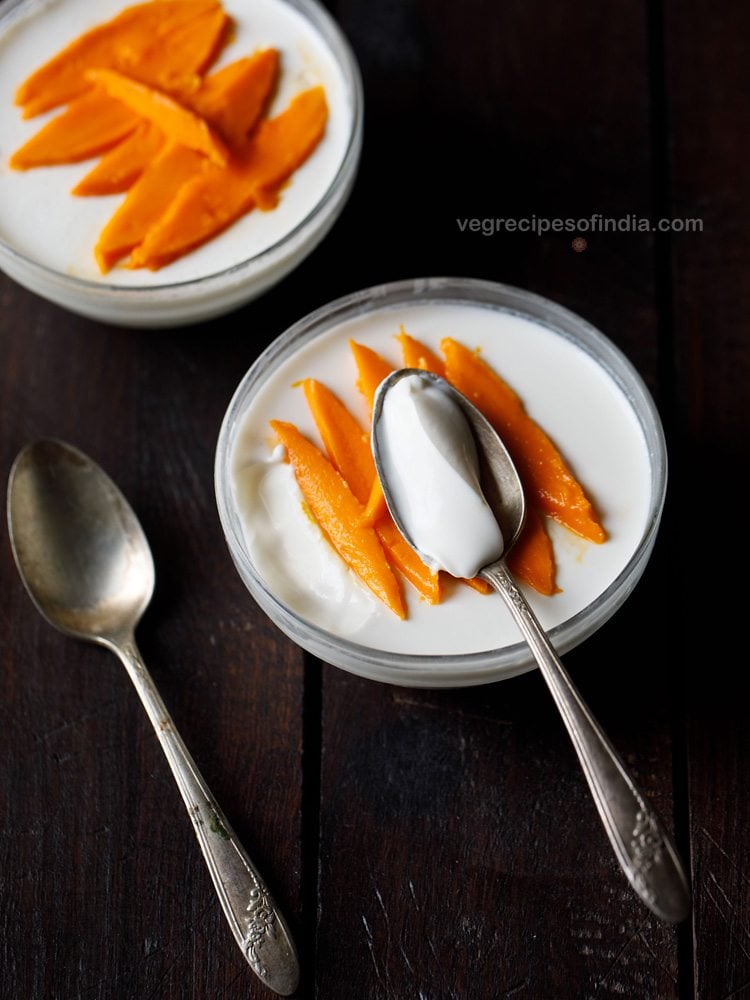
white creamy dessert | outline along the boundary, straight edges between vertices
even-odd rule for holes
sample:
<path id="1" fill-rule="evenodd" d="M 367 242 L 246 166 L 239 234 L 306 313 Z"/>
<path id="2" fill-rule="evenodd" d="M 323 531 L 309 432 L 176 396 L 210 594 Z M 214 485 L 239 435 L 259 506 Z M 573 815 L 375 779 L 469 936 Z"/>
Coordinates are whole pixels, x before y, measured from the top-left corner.
<path id="1" fill-rule="evenodd" d="M 501 557 L 504 547 L 502 532 L 481 490 L 477 451 L 471 428 L 458 405 L 446 392 L 416 373 L 401 378 L 388 388 L 382 400 L 376 438 L 380 445 L 379 470 L 405 531 L 429 568 L 445 571 L 458 578 L 473 578 L 484 568 Z"/>
<path id="2" fill-rule="evenodd" d="M 324 85 L 329 112 L 325 135 L 316 149 L 285 186 L 277 207 L 271 211 L 253 210 L 209 242 L 160 270 L 130 270 L 121 265 L 101 277 L 92 252 L 99 233 L 125 196 L 73 197 L 69 192 L 97 160 L 17 172 L 8 167 L 8 158 L 62 107 L 24 122 L 14 102 L 14 91 L 27 76 L 75 38 L 93 26 L 106 21 L 130 5 L 127 0 L 51 0 L 36 3 L 28 0 L 22 15 L 0 34 L 0 241 L 24 257 L 57 273 L 102 286 L 157 289 L 218 274 L 275 246 L 306 219 L 329 190 L 340 169 L 352 139 L 354 94 L 337 55 L 303 11 L 317 7 L 302 0 L 299 10 L 283 0 L 228 0 L 222 5 L 235 24 L 230 40 L 209 72 L 263 48 L 274 47 L 280 52 L 279 84 L 268 113 L 272 117 L 285 109 L 294 95 L 317 84 Z M 0 261 L 0 265 L 14 277 L 45 295 L 47 291 L 18 270 L 17 260 Z M 283 257 L 275 263 L 277 274 L 263 274 L 265 288 L 292 266 Z M 85 307 L 85 288 L 78 293 Z M 76 299 L 64 303 L 76 308 Z"/>
<path id="3" fill-rule="evenodd" d="M 318 527 L 306 513 L 304 498 L 289 464 L 284 461 L 284 450 L 279 446 L 269 460 L 251 464 L 239 471 L 236 482 L 237 501 L 246 516 L 244 522 L 247 544 L 261 573 L 303 617 L 316 621 L 323 628 L 336 632 L 338 622 L 344 621 L 347 629 L 355 631 L 369 619 L 374 611 L 372 595 L 363 588 L 334 551 Z M 289 570 L 296 565 L 302 570 L 297 575 Z"/>
<path id="4" fill-rule="evenodd" d="M 320 447 L 321 443 L 301 388 L 294 384 L 308 377 L 321 381 L 339 396 L 365 428 L 368 424 L 367 406 L 355 387 L 356 369 L 347 342 L 351 338 L 379 352 L 397 368 L 403 366 L 400 346 L 395 338 L 402 323 L 407 332 L 438 353 L 441 338 L 452 337 L 471 348 L 480 347 L 484 359 L 521 395 L 529 413 L 555 441 L 601 514 L 610 539 L 601 546 L 589 543 L 549 520 L 557 565 L 557 582 L 562 592 L 548 599 L 525 587 L 527 596 L 545 628 L 550 629 L 588 607 L 623 571 L 641 542 L 650 515 L 651 469 L 649 452 L 639 420 L 624 392 L 596 360 L 560 333 L 515 313 L 479 305 L 430 302 L 382 308 L 345 320 L 304 345 L 269 371 L 240 416 L 230 457 L 232 500 L 243 527 L 246 551 L 253 565 L 275 597 L 303 618 L 354 643 L 384 651 L 432 656 L 483 652 L 520 643 L 519 633 L 498 595 L 480 595 L 462 583 L 446 579 L 443 603 L 433 606 L 422 601 L 410 585 L 403 583 L 409 618 L 401 622 L 344 567 L 344 601 L 339 598 L 341 583 L 323 589 L 317 582 L 341 573 L 344 565 L 306 513 L 291 469 L 276 451 L 270 419 L 290 421 Z M 300 547 L 283 542 L 291 518 L 298 530 L 316 539 L 300 558 Z M 273 523 L 282 506 L 283 520 Z"/>

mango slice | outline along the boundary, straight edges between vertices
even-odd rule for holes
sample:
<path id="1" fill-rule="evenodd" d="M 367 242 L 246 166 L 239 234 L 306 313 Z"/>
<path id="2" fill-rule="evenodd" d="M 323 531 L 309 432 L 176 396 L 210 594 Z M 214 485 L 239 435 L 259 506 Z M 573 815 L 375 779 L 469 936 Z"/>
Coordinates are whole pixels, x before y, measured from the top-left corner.
<path id="1" fill-rule="evenodd" d="M 372 415 L 375 394 L 378 387 L 383 380 L 396 369 L 379 354 L 370 348 L 351 340 L 350 346 L 357 368 L 358 375 L 356 385 L 364 397 L 369 409 L 370 415 Z"/>
<path id="2" fill-rule="evenodd" d="M 229 22 L 217 0 L 151 0 L 127 8 L 108 22 L 98 25 L 81 35 L 28 77 L 15 92 L 15 103 L 23 109 L 23 118 L 29 118 L 74 99 L 91 87 L 85 73 L 92 68 L 110 68 L 135 77 L 143 82 L 170 90 L 194 90 L 199 82 L 198 77 L 214 59 L 222 42 Z"/>
<path id="3" fill-rule="evenodd" d="M 134 131 L 139 126 L 139 118 L 132 110 L 115 101 L 99 90 L 93 90 L 71 102 L 65 111 L 51 120 L 11 156 L 9 164 L 13 169 L 24 170 L 36 167 L 78 162 L 89 158 L 110 148 Z"/>
<path id="4" fill-rule="evenodd" d="M 243 141 L 260 118 L 276 81 L 279 60 L 277 50 L 270 49 L 261 51 L 250 57 L 239 59 L 205 78 L 197 92 L 185 99 L 186 106 L 200 115 L 230 141 Z M 80 196 L 103 195 L 127 191 L 155 159 L 165 142 L 163 131 L 151 122 L 142 122 L 133 133 L 103 157 L 101 161 L 81 180 L 71 193 Z M 110 97 L 111 104 L 119 104 Z"/>
<path id="5" fill-rule="evenodd" d="M 556 566 L 552 544 L 543 518 L 534 506 L 528 504 L 525 523 L 521 534 L 507 557 L 507 563 L 513 573 L 544 596 L 551 596 L 560 591 L 556 584 Z"/>
<path id="6" fill-rule="evenodd" d="M 445 379 L 445 364 L 442 359 L 424 344 L 407 334 L 402 325 L 397 339 L 401 345 L 404 367 L 421 369 L 437 374 Z"/>
<path id="7" fill-rule="evenodd" d="M 367 434 L 340 400 L 327 387 L 313 379 L 307 379 L 302 383 L 306 398 L 331 464 L 345 479 L 358 501 L 364 505 L 360 523 L 364 528 L 373 525 L 391 563 L 415 588 L 423 598 L 432 604 L 439 603 L 441 592 L 438 574 L 427 567 L 399 533 L 387 509 L 378 480 Z"/>
<path id="8" fill-rule="evenodd" d="M 279 69 L 279 53 L 274 49 L 264 49 L 249 57 L 240 59 L 206 76 L 197 92 L 185 98 L 185 104 L 208 122 L 232 145 L 241 145 L 264 112 L 277 80 Z"/>
<path id="9" fill-rule="evenodd" d="M 399 583 L 388 562 L 379 539 L 374 529 L 362 526 L 360 521 L 364 508 L 341 476 L 317 447 L 306 439 L 292 423 L 274 420 L 270 423 L 279 440 L 285 447 L 299 486 L 312 513 L 323 531 L 340 556 L 374 594 L 401 619 L 405 618 L 406 612 Z"/>
<path id="10" fill-rule="evenodd" d="M 163 92 L 136 81 L 113 70 L 94 69 L 87 72 L 87 79 L 99 86 L 110 96 L 123 104 L 138 116 L 157 125 L 165 135 L 167 139 L 207 156 L 211 162 L 224 167 L 228 158 L 228 152 L 224 144 L 205 120 Z"/>
<path id="11" fill-rule="evenodd" d="M 158 127 L 150 122 L 141 122 L 131 134 L 107 153 L 70 192 L 77 196 L 98 196 L 126 192 L 151 164 L 164 146 L 164 135 Z"/>
<path id="12" fill-rule="evenodd" d="M 313 151 L 324 134 L 328 111 L 323 87 L 314 87 L 296 96 L 285 111 L 273 119 L 262 121 L 243 148 L 233 150 L 226 168 L 208 164 L 183 185 L 133 253 L 131 266 L 158 269 L 212 238 L 255 206 L 269 207 L 276 203 L 278 189 Z"/>
<path id="13" fill-rule="evenodd" d="M 365 504 L 365 510 L 363 516 L 363 524 L 375 525 L 388 514 L 388 510 L 387 505 L 380 481 L 377 475 L 373 481 L 370 493 Z"/>
<path id="14" fill-rule="evenodd" d="M 196 175 L 205 159 L 198 153 L 177 144 L 171 143 L 166 145 L 149 168 L 141 176 L 129 190 L 125 200 L 103 229 L 94 250 L 95 256 L 101 272 L 105 275 L 116 262 L 128 254 L 142 241 L 149 230 L 165 211 L 170 199 L 183 183 Z"/>
<path id="15" fill-rule="evenodd" d="M 309 378 L 301 382 L 305 397 L 329 459 L 333 465 L 347 481 L 354 494 L 361 503 L 367 503 L 376 475 L 375 465 L 370 446 L 369 433 L 362 429 L 355 418 L 335 394 L 323 384 L 314 379 Z"/>
<path id="16" fill-rule="evenodd" d="M 528 415 L 520 398 L 478 355 L 451 338 L 445 338 L 440 345 L 445 357 L 448 380 L 478 407 L 498 431 L 510 453 L 533 503 L 538 509 L 589 541 L 601 543 L 607 539 L 607 534 L 593 505 L 554 444 L 538 424 Z"/>

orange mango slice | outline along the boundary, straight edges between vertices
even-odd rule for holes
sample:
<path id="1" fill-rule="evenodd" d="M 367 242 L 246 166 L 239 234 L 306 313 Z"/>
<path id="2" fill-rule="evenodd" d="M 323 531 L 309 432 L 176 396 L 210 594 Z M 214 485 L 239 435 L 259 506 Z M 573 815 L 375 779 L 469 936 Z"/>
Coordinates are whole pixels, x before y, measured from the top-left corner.
<path id="1" fill-rule="evenodd" d="M 369 439 L 369 433 L 362 429 L 352 414 L 333 392 L 317 380 L 309 378 L 302 382 L 303 391 L 329 460 L 347 481 L 354 494 L 361 503 L 366 504 L 370 496 L 373 482 L 377 477 Z"/>
<path id="2" fill-rule="evenodd" d="M 503 439 L 517 467 L 533 505 L 585 539 L 598 543 L 605 542 L 607 535 L 595 509 L 559 451 L 541 427 L 528 415 L 520 398 L 478 355 L 451 338 L 445 338 L 440 345 L 446 360 L 447 379 L 483 412 Z"/>
<path id="3" fill-rule="evenodd" d="M 285 447 L 299 486 L 312 513 L 334 548 L 345 562 L 380 600 L 401 619 L 405 618 L 406 612 L 399 583 L 390 566 L 376 532 L 360 523 L 364 508 L 340 474 L 317 447 L 305 438 L 293 424 L 274 420 L 271 425 L 279 440 Z"/>
<path id="4" fill-rule="evenodd" d="M 132 256 L 132 266 L 158 269 L 212 238 L 255 206 L 268 207 L 276 203 L 278 189 L 311 153 L 323 136 L 328 113 L 323 87 L 314 87 L 296 96 L 287 109 L 275 118 L 261 122 L 244 147 L 234 151 L 224 169 L 209 163 L 182 186 L 163 213 L 153 224 Z"/>
<path id="5" fill-rule="evenodd" d="M 364 397 L 372 416 L 375 393 L 381 382 L 396 369 L 379 354 L 370 348 L 351 340 L 350 347 L 356 364 L 358 375 L 356 384 L 358 389 Z"/>
<path id="6" fill-rule="evenodd" d="M 111 218 L 102 231 L 94 249 L 95 256 L 101 272 L 105 275 L 116 262 L 131 252 L 144 238 L 149 229 L 165 210 L 176 190 L 199 171 L 205 160 L 200 154 L 177 144 L 169 143 L 129 190 L 124 202 Z"/>
<path id="7" fill-rule="evenodd" d="M 228 158 L 228 152 L 223 142 L 204 119 L 166 94 L 112 70 L 96 69 L 87 72 L 86 76 L 92 82 L 99 85 L 107 94 L 123 104 L 138 116 L 157 125 L 169 140 L 205 155 L 213 163 L 224 166 Z"/>
<path id="8" fill-rule="evenodd" d="M 380 481 L 377 475 L 372 484 L 371 490 L 366 502 L 363 517 L 363 524 L 375 525 L 388 514 L 388 510 L 387 505 Z"/>
<path id="9" fill-rule="evenodd" d="M 364 527 L 373 525 L 391 563 L 417 590 L 422 597 L 430 603 L 438 603 L 440 598 L 439 575 L 428 568 L 401 536 L 388 511 L 379 484 L 367 434 L 340 400 L 327 387 L 313 379 L 307 379 L 302 383 L 306 398 L 331 464 L 343 477 L 360 503 L 364 505 L 360 523 Z"/>
<path id="10" fill-rule="evenodd" d="M 277 80 L 279 69 L 279 55 L 275 49 L 266 49 L 232 63 L 206 77 L 197 91 L 185 99 L 185 103 L 194 111 L 208 122 L 233 146 L 242 143 L 261 117 Z"/>
<path id="11" fill-rule="evenodd" d="M 151 230 L 164 215 L 171 201 L 188 181 L 199 176 L 208 165 L 199 154 L 179 144 L 171 143 L 165 146 L 130 189 L 126 198 L 102 232 L 95 248 L 95 255 L 102 273 L 107 273 L 116 262 L 142 244 Z M 218 108 L 221 93 L 225 93 L 226 105 L 223 120 L 225 124 L 232 122 L 231 113 L 237 114 L 230 131 L 243 131 L 256 123 L 275 82 L 277 58 L 265 52 L 248 60 L 239 60 L 243 65 L 239 71 L 228 72 L 235 64 L 208 77 L 194 98 L 199 105 L 201 95 L 210 94 L 208 103 Z M 234 92 L 238 78 L 242 81 L 242 90 L 250 106 L 228 103 L 229 95 Z M 248 88 L 248 80 L 252 81 L 254 90 Z"/>
<path id="12" fill-rule="evenodd" d="M 113 101 L 101 91 L 94 90 L 71 102 L 65 111 L 51 120 L 11 156 L 10 165 L 13 169 L 20 170 L 81 161 L 109 149 L 135 130 L 139 123 L 139 117 L 122 104 Z"/>
<path id="13" fill-rule="evenodd" d="M 230 36 L 232 22 L 218 3 L 207 5 L 205 10 L 192 19 L 178 25 L 157 45 L 152 45 L 137 53 L 134 59 L 129 53 L 120 53 L 119 64 L 105 67 L 115 69 L 142 82 L 186 99 L 198 89 L 205 73 L 215 61 Z M 186 0 L 168 0 L 173 3 Z M 165 44 L 169 51 L 165 54 Z"/>
<path id="14" fill-rule="evenodd" d="M 262 113 L 275 83 L 278 71 L 278 53 L 272 48 L 236 61 L 206 77 L 197 92 L 185 99 L 186 105 L 200 115 L 230 141 L 241 141 L 256 124 Z M 81 180 L 71 193 L 80 196 L 103 195 L 127 191 L 153 161 L 164 144 L 164 133 L 152 122 L 142 122 L 130 136 L 106 154 L 100 162 Z M 109 97 L 111 104 L 122 106 Z"/>
<path id="15" fill-rule="evenodd" d="M 126 192 L 151 164 L 164 146 L 164 135 L 158 127 L 150 122 L 141 122 L 131 134 L 107 153 L 70 192 L 77 196 L 97 196 Z"/>
<path id="16" fill-rule="evenodd" d="M 559 592 L 555 579 L 556 575 L 556 567 L 552 543 L 546 528 L 544 519 L 534 506 L 528 505 L 525 523 L 521 534 L 508 555 L 507 562 L 512 572 L 542 595 L 549 596 Z"/>
<path id="17" fill-rule="evenodd" d="M 85 73 L 92 68 L 110 68 L 134 76 L 141 81 L 170 90 L 181 89 L 188 91 L 196 89 L 200 75 L 216 56 L 227 29 L 228 19 L 216 0 L 152 0 L 127 8 L 108 22 L 98 25 L 81 35 L 28 77 L 16 91 L 15 100 L 23 109 L 25 119 L 75 99 L 91 87 Z"/>
<path id="18" fill-rule="evenodd" d="M 411 368 L 416 368 L 432 372 L 444 378 L 445 374 L 445 364 L 442 359 L 424 344 L 407 334 L 402 325 L 397 339 L 401 345 L 404 367 Z"/>
<path id="19" fill-rule="evenodd" d="M 384 547 L 389 560 L 393 567 L 415 588 L 422 598 L 432 605 L 440 603 L 442 596 L 441 576 L 428 567 L 405 540 L 388 512 L 376 526 L 376 532 Z M 367 519 L 363 518 L 365 524 Z"/>

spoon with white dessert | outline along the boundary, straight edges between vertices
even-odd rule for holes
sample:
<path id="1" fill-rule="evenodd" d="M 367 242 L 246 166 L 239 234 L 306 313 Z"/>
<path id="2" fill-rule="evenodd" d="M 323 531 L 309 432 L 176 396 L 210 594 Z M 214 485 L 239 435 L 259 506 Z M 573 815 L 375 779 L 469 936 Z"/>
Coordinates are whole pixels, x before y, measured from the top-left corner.
<path id="1" fill-rule="evenodd" d="M 401 534 L 427 564 L 459 578 L 482 577 L 502 595 L 551 692 L 572 741 L 614 852 L 635 892 L 658 917 L 674 923 L 685 918 L 690 910 L 690 890 L 680 859 L 662 825 L 575 688 L 537 618 L 507 568 L 505 557 L 519 537 L 525 518 L 525 498 L 520 478 L 500 437 L 476 407 L 440 376 L 417 369 L 401 369 L 386 377 L 375 396 L 372 426 L 372 449 L 387 505 Z"/>
<path id="2" fill-rule="evenodd" d="M 298 985 L 299 969 L 295 948 L 285 922 L 267 888 L 212 795 L 181 738 L 135 644 L 134 630 L 152 596 L 156 576 L 152 556 L 142 527 L 122 493 L 97 464 L 73 446 L 57 440 L 39 440 L 22 449 L 12 466 L 8 487 L 8 525 L 14 556 L 23 582 L 41 615 L 64 634 L 104 646 L 119 657 L 133 682 L 162 747 L 184 801 L 223 910 L 237 943 L 254 972 L 269 989 L 287 997 Z"/>

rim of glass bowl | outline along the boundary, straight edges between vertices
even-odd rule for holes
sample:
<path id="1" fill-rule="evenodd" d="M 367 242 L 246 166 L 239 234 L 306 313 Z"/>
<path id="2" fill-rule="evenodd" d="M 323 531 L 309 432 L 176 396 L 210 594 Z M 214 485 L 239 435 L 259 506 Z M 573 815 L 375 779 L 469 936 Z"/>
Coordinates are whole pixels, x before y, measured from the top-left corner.
<path id="1" fill-rule="evenodd" d="M 296 10 L 312 24 L 332 53 L 344 78 L 351 107 L 350 135 L 344 155 L 336 173 L 323 195 L 297 225 L 269 247 L 255 255 L 221 270 L 195 278 L 156 285 L 134 285 L 124 286 L 75 277 L 45 265 L 15 248 L 0 237 L 0 259 L 6 255 L 39 275 L 98 298 L 127 297 L 152 300 L 171 299 L 181 290 L 210 289 L 244 278 L 249 274 L 262 274 L 280 258 L 287 256 L 288 248 L 303 245 L 322 217 L 324 222 L 353 184 L 362 144 L 364 96 L 360 70 L 348 41 L 336 22 L 318 0 L 281 0 Z M 6 0 L 0 12 L 0 45 L 4 33 L 28 12 L 44 9 L 66 0 Z"/>
<path id="2" fill-rule="evenodd" d="M 475 684 L 508 677 L 532 668 L 535 662 L 523 641 L 497 649 L 465 654 L 401 654 L 376 649 L 333 634 L 303 618 L 277 598 L 256 571 L 246 551 L 240 520 L 233 499 L 231 464 L 236 435 L 247 406 L 268 374 L 305 344 L 344 321 L 380 309 L 431 303 L 469 304 L 531 318 L 579 347 L 607 372 L 628 400 L 642 429 L 650 460 L 651 490 L 648 518 L 642 537 L 625 567 L 601 594 L 578 613 L 548 632 L 559 653 L 564 653 L 596 631 L 624 602 L 638 581 L 652 550 L 664 505 L 667 476 L 667 452 L 661 421 L 650 393 L 632 363 L 604 334 L 573 312 L 541 296 L 508 285 L 468 278 L 425 278 L 382 284 L 339 298 L 304 317 L 275 339 L 251 366 L 236 389 L 223 420 L 218 439 L 215 466 L 215 488 L 220 521 L 238 572 L 260 606 L 286 634 L 320 658 L 364 676 L 393 683 L 420 684 Z"/>

